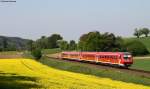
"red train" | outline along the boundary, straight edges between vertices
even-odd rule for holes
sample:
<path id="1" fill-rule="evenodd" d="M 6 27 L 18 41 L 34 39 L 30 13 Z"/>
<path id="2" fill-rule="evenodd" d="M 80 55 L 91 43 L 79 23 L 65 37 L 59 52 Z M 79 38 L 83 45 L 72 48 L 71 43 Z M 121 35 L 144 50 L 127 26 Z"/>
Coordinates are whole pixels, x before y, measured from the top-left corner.
<path id="1" fill-rule="evenodd" d="M 68 59 L 79 60 L 90 61 L 102 63 L 107 64 L 120 66 L 124 67 L 128 67 L 132 65 L 133 63 L 133 58 L 131 54 L 132 53 L 126 52 L 62 52 L 61 54 L 61 58 L 64 59 Z"/>

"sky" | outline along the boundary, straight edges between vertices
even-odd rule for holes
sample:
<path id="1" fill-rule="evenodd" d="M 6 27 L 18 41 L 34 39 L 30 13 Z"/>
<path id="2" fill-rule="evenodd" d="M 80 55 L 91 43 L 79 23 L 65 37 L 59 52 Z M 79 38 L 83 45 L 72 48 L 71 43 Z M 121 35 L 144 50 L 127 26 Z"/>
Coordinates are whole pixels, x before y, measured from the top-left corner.
<path id="1" fill-rule="evenodd" d="M 150 0 L 16 0 L 16 4 L 15 2 L 0 2 L 0 35 L 9 36 L 16 36 L 29 39 L 33 39 L 34 40 L 39 38 L 44 35 L 46 36 L 50 36 L 51 34 L 56 33 L 61 34 L 65 40 L 78 40 L 81 35 L 86 33 L 90 31 L 100 31 L 101 33 L 106 32 L 110 32 L 115 34 L 116 35 L 125 37 L 129 37 L 133 36 L 134 29 L 137 28 L 141 28 L 145 27 L 150 28 Z"/>

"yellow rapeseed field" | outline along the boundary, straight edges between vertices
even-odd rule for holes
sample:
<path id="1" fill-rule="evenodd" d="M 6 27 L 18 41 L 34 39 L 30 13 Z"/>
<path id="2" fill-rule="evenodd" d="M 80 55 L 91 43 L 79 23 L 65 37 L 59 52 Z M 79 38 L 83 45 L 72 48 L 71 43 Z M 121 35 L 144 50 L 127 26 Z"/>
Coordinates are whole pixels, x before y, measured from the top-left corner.
<path id="1" fill-rule="evenodd" d="M 20 86 L 18 85 L 21 84 L 31 85 L 26 88 L 29 88 L 54 89 L 150 89 L 150 87 L 136 84 L 123 82 L 109 79 L 110 78 L 102 78 L 89 75 L 82 74 L 65 71 L 59 70 L 43 65 L 42 64 L 31 59 L 0 59 L 0 79 L 4 76 L 3 81 L 0 80 L 0 84 L 3 82 L 8 82 L 8 84 L 15 82 L 16 86 Z M 5 81 L 9 78 L 11 81 Z M 8 78 L 6 80 L 4 78 Z M 37 85 L 37 87 L 35 86 L 33 85 Z"/>

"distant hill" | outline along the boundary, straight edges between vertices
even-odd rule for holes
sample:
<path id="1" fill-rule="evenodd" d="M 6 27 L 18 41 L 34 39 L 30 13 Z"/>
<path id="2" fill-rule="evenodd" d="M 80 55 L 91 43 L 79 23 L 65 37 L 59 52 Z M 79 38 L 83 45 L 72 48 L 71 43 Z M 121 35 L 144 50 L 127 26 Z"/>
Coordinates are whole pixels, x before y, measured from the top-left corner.
<path id="1" fill-rule="evenodd" d="M 29 40 L 28 39 L 24 39 L 19 37 L 10 37 L 4 36 L 0 36 L 0 48 L 2 49 L 4 45 L 4 41 L 5 39 L 10 49 L 14 49 L 21 50 L 26 48 L 27 43 Z"/>
<path id="2" fill-rule="evenodd" d="M 150 37 L 145 37 L 137 38 L 131 37 L 133 38 L 124 38 L 125 40 L 125 42 L 127 42 L 135 40 L 142 42 L 146 47 L 150 53 Z"/>

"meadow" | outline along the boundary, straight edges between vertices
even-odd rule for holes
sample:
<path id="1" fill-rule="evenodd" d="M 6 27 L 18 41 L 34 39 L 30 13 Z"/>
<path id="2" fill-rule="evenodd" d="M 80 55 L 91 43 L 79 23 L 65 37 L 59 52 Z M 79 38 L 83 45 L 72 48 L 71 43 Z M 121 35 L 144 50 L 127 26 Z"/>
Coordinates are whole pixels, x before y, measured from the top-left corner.
<path id="1" fill-rule="evenodd" d="M 150 71 L 150 59 L 134 59 L 134 63 L 131 68 L 143 70 L 148 71 Z"/>
<path id="2" fill-rule="evenodd" d="M 61 49 L 59 48 L 55 48 L 53 49 L 46 49 L 42 50 L 42 53 L 45 54 L 52 54 L 61 52 Z"/>
<path id="3" fill-rule="evenodd" d="M 150 88 L 148 85 L 144 85 L 135 83 L 129 83 L 121 81 L 116 80 L 112 80 L 111 78 L 98 77 L 91 75 L 79 73 L 72 72 L 61 70 L 56 69 L 42 64 L 34 60 L 30 59 L 0 59 L 0 88 L 3 89 L 44 89 L 42 88 L 47 89 L 148 89 Z M 150 81 L 149 79 L 148 81 Z"/>

